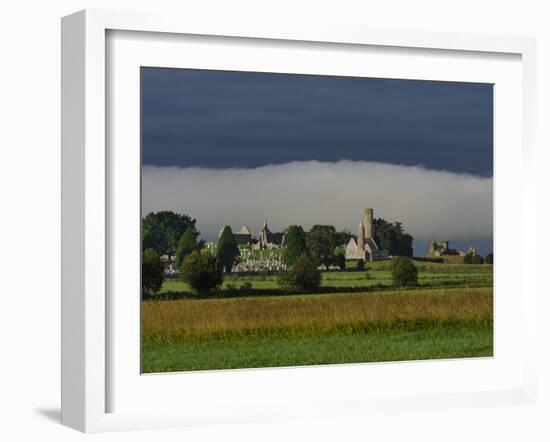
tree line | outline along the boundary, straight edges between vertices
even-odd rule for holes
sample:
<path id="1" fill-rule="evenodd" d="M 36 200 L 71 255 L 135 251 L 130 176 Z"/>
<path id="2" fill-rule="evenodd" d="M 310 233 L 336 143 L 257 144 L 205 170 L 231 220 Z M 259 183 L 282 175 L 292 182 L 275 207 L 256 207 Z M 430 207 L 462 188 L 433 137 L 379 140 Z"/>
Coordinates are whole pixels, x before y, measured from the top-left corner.
<path id="1" fill-rule="evenodd" d="M 215 274 L 210 281 L 212 287 L 222 283 L 218 273 L 230 273 L 241 253 L 230 226 L 225 226 L 220 235 L 214 256 L 201 251 L 206 243 L 199 239 L 200 233 L 196 227 L 196 220 L 184 214 L 178 214 L 168 210 L 149 214 L 142 219 L 142 286 L 145 294 L 151 294 L 160 290 L 163 278 L 163 265 L 160 259 L 161 255 L 175 256 L 175 265 L 181 271 L 182 277 L 192 286 L 196 284 L 207 287 L 206 275 L 213 270 Z M 301 225 L 290 225 L 285 232 L 285 246 L 282 252 L 282 259 L 290 270 L 280 277 L 280 285 L 311 286 L 317 279 L 316 273 L 311 269 L 321 266 L 328 268 L 332 265 L 338 265 L 341 269 L 345 269 L 345 246 L 354 235 L 345 230 L 339 231 L 332 225 L 322 225 L 318 224 L 305 231 Z M 400 222 L 390 223 L 377 217 L 374 221 L 374 239 L 381 248 L 388 249 L 391 255 L 412 256 L 412 237 L 404 231 Z M 303 278 L 292 271 L 298 261 L 297 268 L 308 270 L 308 277 Z"/>

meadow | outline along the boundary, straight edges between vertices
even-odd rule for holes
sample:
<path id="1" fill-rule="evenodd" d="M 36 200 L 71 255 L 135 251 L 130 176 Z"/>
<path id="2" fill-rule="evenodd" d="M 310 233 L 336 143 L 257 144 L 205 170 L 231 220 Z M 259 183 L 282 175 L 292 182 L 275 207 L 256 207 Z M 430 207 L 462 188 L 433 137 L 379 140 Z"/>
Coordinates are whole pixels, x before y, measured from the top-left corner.
<path id="1" fill-rule="evenodd" d="M 276 286 L 276 275 L 235 275 L 225 278 L 224 285 L 212 299 L 197 299 L 182 280 L 167 279 L 158 298 L 142 302 L 142 373 L 155 372 L 342 363 L 491 356 L 493 349 L 493 307 L 492 266 L 437 263 L 415 261 L 419 271 L 419 286 L 413 289 L 395 290 L 387 262 L 370 263 L 366 271 L 325 271 L 322 275 L 322 284 L 316 293 L 284 293 Z M 239 289 L 246 282 L 247 289 Z"/>

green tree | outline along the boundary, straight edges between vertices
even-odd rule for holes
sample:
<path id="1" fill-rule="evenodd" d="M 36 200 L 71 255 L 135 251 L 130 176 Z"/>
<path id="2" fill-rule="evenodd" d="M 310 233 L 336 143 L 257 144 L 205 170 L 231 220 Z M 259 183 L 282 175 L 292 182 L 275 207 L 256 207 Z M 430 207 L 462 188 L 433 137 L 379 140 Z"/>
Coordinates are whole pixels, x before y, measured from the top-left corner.
<path id="1" fill-rule="evenodd" d="M 365 269 L 365 261 L 363 259 L 359 259 L 356 264 L 356 270 L 360 271 L 364 271 Z"/>
<path id="2" fill-rule="evenodd" d="M 482 264 L 484 263 L 484 259 L 478 254 L 474 254 L 472 257 L 472 264 Z"/>
<path id="3" fill-rule="evenodd" d="M 338 254 L 337 255 L 337 263 L 340 270 L 345 270 L 346 268 L 346 262 L 345 255 L 340 253 Z"/>
<path id="4" fill-rule="evenodd" d="M 161 289 L 164 279 L 164 266 L 158 253 L 152 249 L 146 249 L 142 254 L 142 275 L 141 279 L 142 283 L 142 290 L 143 296 L 150 296 L 156 293 Z"/>
<path id="5" fill-rule="evenodd" d="M 406 257 L 395 257 L 390 264 L 393 283 L 395 286 L 404 287 L 413 287 L 418 285 L 418 270 L 411 259 Z"/>
<path id="6" fill-rule="evenodd" d="M 295 260 L 300 256 L 308 253 L 306 241 L 306 235 L 302 227 L 298 225 L 291 225 L 287 230 L 285 238 L 286 246 L 283 250 L 283 260 L 287 266 L 292 266 Z"/>
<path id="7" fill-rule="evenodd" d="M 310 254 L 314 260 L 320 264 L 322 264 L 327 268 L 335 261 L 335 249 L 337 245 L 337 236 L 335 227 L 331 225 L 314 225 L 308 233 L 306 237 L 306 241 Z"/>
<path id="8" fill-rule="evenodd" d="M 344 230 L 336 232 L 336 238 L 335 238 L 337 246 L 345 246 L 349 242 L 351 238 L 355 238 L 353 234 L 347 230 Z"/>
<path id="9" fill-rule="evenodd" d="M 470 252 L 465 254 L 463 261 L 464 264 L 472 264 L 473 260 L 473 254 Z"/>
<path id="10" fill-rule="evenodd" d="M 161 211 L 156 213 L 152 212 L 145 216 L 142 221 L 142 251 L 148 248 L 152 248 L 160 255 L 168 254 L 173 256 L 176 252 L 179 240 L 187 228 L 191 228 L 196 234 L 196 238 L 200 235 L 195 226 L 197 221 L 184 214 L 180 214 L 170 211 Z M 197 246 L 201 247 L 204 245 L 204 241 L 200 241 Z"/>
<path id="11" fill-rule="evenodd" d="M 223 282 L 222 266 L 217 257 L 206 251 L 200 251 L 196 250 L 189 254 L 183 262 L 181 277 L 198 295 L 208 295 L 214 292 Z"/>
<path id="12" fill-rule="evenodd" d="M 295 260 L 293 265 L 288 272 L 279 273 L 277 281 L 280 286 L 284 288 L 289 288 L 302 291 L 309 290 L 315 290 L 320 286 L 321 280 L 321 274 L 315 261 L 310 257 L 306 255 L 302 255 Z"/>
<path id="13" fill-rule="evenodd" d="M 177 268 L 180 269 L 182 264 L 185 257 L 197 249 L 197 232 L 191 228 L 187 228 L 182 235 L 179 241 L 176 253 L 176 259 L 175 263 Z"/>
<path id="14" fill-rule="evenodd" d="M 373 221 L 373 233 L 374 239 L 379 247 L 383 249 L 389 250 L 390 255 L 412 257 L 413 255 L 413 250 L 412 246 L 413 240 L 412 236 L 405 232 L 400 222 L 390 223 L 381 218 L 375 218 Z"/>
<path id="15" fill-rule="evenodd" d="M 230 226 L 225 226 L 222 232 L 218 241 L 217 252 L 217 256 L 222 266 L 226 273 L 231 273 L 232 268 L 238 257 L 240 253 L 236 240 L 233 234 Z"/>
<path id="16" fill-rule="evenodd" d="M 485 258 L 485 264 L 491 264 L 492 266 L 493 262 L 493 253 L 489 253 Z"/>

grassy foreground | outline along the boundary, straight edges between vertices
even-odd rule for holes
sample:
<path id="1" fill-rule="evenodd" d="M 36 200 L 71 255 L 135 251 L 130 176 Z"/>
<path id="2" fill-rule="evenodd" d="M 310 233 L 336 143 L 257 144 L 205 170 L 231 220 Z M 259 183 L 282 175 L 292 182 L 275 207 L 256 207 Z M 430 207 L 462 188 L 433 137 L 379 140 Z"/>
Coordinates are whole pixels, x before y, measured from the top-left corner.
<path id="1" fill-rule="evenodd" d="M 142 347 L 142 373 L 177 371 L 290 366 L 369 362 L 493 356 L 493 332 L 491 323 L 473 324 L 456 326 L 451 325 L 425 329 L 402 331 L 388 331 L 379 333 L 337 333 L 321 336 L 284 337 L 247 338 L 227 340 L 219 339 L 209 341 L 167 342 L 158 343 L 145 341 Z"/>
<path id="2" fill-rule="evenodd" d="M 493 348 L 492 323 L 493 302 L 492 287 L 476 288 L 461 287 L 446 289 L 422 289 L 411 291 L 393 291 L 340 294 L 237 298 L 225 299 L 184 299 L 168 301 L 147 301 L 142 304 L 142 373 L 213 369 L 287 366 L 340 363 L 490 356 Z"/>

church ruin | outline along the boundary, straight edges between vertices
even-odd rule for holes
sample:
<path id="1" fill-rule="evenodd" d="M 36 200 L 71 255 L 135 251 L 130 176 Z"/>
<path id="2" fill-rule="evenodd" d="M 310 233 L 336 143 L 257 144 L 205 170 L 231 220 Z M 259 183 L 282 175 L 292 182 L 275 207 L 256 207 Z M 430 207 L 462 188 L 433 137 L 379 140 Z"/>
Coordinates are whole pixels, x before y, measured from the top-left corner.
<path id="1" fill-rule="evenodd" d="M 445 240 L 439 241 L 431 240 L 428 253 L 428 256 L 436 256 L 436 257 L 448 255 L 455 255 L 457 254 L 455 250 L 449 248 L 449 240 Z"/>
<path id="2" fill-rule="evenodd" d="M 430 243 L 427 257 L 433 257 L 452 256 L 456 255 L 460 256 L 464 256 L 467 254 L 471 254 L 473 255 L 478 254 L 476 248 L 472 246 L 469 247 L 467 251 L 462 251 L 454 249 L 449 247 L 449 239 L 438 241 L 431 239 Z"/>
<path id="3" fill-rule="evenodd" d="M 372 208 L 365 208 L 363 216 L 363 221 L 359 223 L 357 238 L 357 241 L 352 237 L 346 246 L 345 253 L 346 260 L 357 260 L 362 259 L 365 261 L 372 261 L 386 259 L 389 257 L 389 251 L 381 249 L 376 243 L 373 236 L 373 217 L 374 213 Z"/>
<path id="4" fill-rule="evenodd" d="M 254 249 L 261 250 L 279 248 L 283 247 L 285 243 L 285 236 L 284 232 L 272 232 L 267 225 L 267 220 L 265 220 L 257 239 L 253 236 L 249 228 L 244 224 L 237 233 L 232 233 L 238 245 L 250 246 Z M 218 238 L 220 237 L 223 229 L 219 232 Z"/>
<path id="5" fill-rule="evenodd" d="M 266 219 L 262 228 L 259 234 L 259 241 L 255 246 L 259 249 L 266 249 L 279 248 L 284 246 L 285 241 L 285 236 L 284 232 L 271 232 L 268 227 Z"/>

